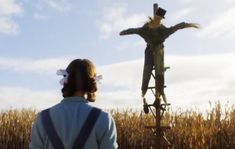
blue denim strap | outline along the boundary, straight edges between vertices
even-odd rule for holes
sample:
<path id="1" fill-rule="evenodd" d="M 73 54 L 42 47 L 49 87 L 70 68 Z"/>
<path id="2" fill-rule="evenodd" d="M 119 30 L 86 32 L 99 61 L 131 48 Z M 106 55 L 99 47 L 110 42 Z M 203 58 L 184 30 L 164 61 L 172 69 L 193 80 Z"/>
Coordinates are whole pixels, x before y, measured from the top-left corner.
<path id="1" fill-rule="evenodd" d="M 82 127 L 80 132 L 76 139 L 72 149 L 83 149 L 88 138 L 92 130 L 97 119 L 101 112 L 101 110 L 97 108 L 92 108 L 85 122 Z M 56 131 L 50 116 L 49 110 L 51 109 L 47 109 L 42 111 L 42 120 L 43 126 L 52 144 L 55 149 L 65 149 L 65 148 Z"/>
<path id="2" fill-rule="evenodd" d="M 42 113 L 42 120 L 43 126 L 52 144 L 55 149 L 65 149 L 65 148 L 56 131 L 52 121 L 50 117 L 49 109 L 45 109 L 47 110 L 43 110 Z"/>
<path id="3" fill-rule="evenodd" d="M 99 116 L 101 112 L 101 110 L 97 108 L 92 108 L 92 109 L 89 114 L 78 136 L 77 137 L 72 149 L 83 149 L 88 138 L 93 128 L 95 123 Z"/>

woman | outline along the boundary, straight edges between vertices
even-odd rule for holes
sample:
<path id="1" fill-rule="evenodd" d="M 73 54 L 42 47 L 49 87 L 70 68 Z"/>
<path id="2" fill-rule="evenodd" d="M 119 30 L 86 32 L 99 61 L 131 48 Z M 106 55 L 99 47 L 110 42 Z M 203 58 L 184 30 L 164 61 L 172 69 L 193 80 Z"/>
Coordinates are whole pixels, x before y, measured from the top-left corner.
<path id="1" fill-rule="evenodd" d="M 62 92 L 64 99 L 59 103 L 50 108 L 39 113 L 33 126 L 31 134 L 31 141 L 29 147 L 31 149 L 78 149 L 82 148 L 87 149 L 113 149 L 117 148 L 117 142 L 116 127 L 113 119 L 111 115 L 103 111 L 88 104 L 88 102 L 95 102 L 95 93 L 97 90 L 97 78 L 94 65 L 93 66 L 92 62 L 86 59 L 76 59 L 71 62 L 68 66 L 66 70 L 60 70 L 56 73 L 65 77 L 59 82 L 63 85 Z"/>

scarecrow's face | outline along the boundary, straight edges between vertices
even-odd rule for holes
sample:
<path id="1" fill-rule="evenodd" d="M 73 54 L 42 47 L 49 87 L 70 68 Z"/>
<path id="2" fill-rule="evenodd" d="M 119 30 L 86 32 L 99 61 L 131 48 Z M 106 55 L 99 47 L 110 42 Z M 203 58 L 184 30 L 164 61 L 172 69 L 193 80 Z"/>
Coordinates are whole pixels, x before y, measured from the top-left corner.
<path id="1" fill-rule="evenodd" d="M 155 15 L 154 17 L 154 21 L 155 23 L 159 23 L 160 25 L 160 23 L 163 18 L 161 16 Z"/>
<path id="2" fill-rule="evenodd" d="M 150 28 L 154 28 L 160 26 L 162 18 L 163 17 L 161 17 L 157 15 L 155 15 L 153 19 L 148 25 Z"/>

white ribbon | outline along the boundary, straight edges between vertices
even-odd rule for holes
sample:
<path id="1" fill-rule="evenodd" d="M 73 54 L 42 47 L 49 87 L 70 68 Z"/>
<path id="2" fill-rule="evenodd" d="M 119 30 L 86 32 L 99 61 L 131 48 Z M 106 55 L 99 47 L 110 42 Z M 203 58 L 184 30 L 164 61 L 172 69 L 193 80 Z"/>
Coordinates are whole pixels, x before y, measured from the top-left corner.
<path id="1" fill-rule="evenodd" d="M 94 78 L 96 82 L 101 83 L 100 80 L 104 79 L 103 78 L 103 76 L 101 75 L 97 75 L 99 76 L 95 76 Z"/>
<path id="2" fill-rule="evenodd" d="M 60 80 L 60 84 L 63 85 L 68 82 L 68 78 L 69 76 L 68 72 L 64 69 L 61 69 L 57 70 L 56 74 L 58 75 L 62 75 L 64 77 Z"/>
<path id="3" fill-rule="evenodd" d="M 59 75 L 63 76 L 64 77 L 60 80 L 60 84 L 63 85 L 67 83 L 68 81 L 69 73 L 64 69 L 60 69 L 58 70 L 57 70 L 56 74 Z M 103 78 L 103 76 L 101 75 L 97 75 L 99 76 L 95 76 L 94 78 L 96 82 L 101 83 L 100 80 L 104 79 Z"/>

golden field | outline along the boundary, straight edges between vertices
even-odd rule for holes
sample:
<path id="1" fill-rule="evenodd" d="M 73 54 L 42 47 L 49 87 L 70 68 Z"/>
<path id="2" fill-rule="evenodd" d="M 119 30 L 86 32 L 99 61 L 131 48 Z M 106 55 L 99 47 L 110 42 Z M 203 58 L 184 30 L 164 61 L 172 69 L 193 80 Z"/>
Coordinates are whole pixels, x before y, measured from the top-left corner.
<path id="1" fill-rule="evenodd" d="M 171 126 L 171 129 L 166 131 L 166 135 L 173 145 L 171 148 L 178 149 L 235 149 L 235 108 L 232 106 L 222 110 L 220 104 L 216 104 L 210 111 L 205 114 L 203 114 L 195 110 L 189 110 L 174 112 L 166 112 L 163 119 L 162 124 Z M 144 127 L 154 124 L 154 120 L 151 114 L 146 114 L 131 110 L 120 111 L 116 110 L 110 110 L 116 122 L 118 135 L 118 143 L 120 149 L 145 149 L 154 148 L 155 137 L 153 131 Z M 0 112 L 0 149 L 27 149 L 28 147 L 31 126 L 35 118 L 36 111 L 32 109 L 25 109 L 19 110 L 11 109 Z M 164 144 L 162 148 L 168 148 Z"/>

